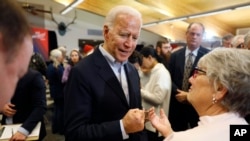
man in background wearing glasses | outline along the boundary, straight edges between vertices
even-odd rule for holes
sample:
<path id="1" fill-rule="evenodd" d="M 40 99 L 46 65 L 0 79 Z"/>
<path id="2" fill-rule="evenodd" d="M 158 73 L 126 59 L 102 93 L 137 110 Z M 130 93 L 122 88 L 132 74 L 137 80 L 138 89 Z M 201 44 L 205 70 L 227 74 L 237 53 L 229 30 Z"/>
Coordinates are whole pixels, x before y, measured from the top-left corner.
<path id="1" fill-rule="evenodd" d="M 202 41 L 202 37 L 205 32 L 205 29 L 202 23 L 191 23 L 188 27 L 186 33 L 186 40 L 187 44 L 185 47 L 178 50 L 171 54 L 169 65 L 169 71 L 171 75 L 172 83 L 172 90 L 170 104 L 169 119 L 171 124 L 174 131 L 182 131 L 188 129 L 188 128 L 197 126 L 198 115 L 192 106 L 187 102 L 186 98 L 188 90 L 190 85 L 188 79 L 192 74 L 193 71 L 196 66 L 199 59 L 204 55 L 209 52 L 209 50 L 201 46 Z"/>

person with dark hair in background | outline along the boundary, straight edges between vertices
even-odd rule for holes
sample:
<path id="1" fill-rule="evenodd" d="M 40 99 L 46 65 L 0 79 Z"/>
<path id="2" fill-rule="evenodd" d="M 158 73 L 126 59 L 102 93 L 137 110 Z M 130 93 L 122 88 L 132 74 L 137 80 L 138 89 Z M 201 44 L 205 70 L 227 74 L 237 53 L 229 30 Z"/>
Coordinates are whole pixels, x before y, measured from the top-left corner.
<path id="1" fill-rule="evenodd" d="M 202 23 L 191 23 L 188 27 L 186 33 L 186 37 L 187 43 L 186 47 L 180 49 L 171 54 L 169 66 L 169 71 L 171 75 L 172 83 L 172 90 L 170 103 L 169 118 L 172 128 L 176 131 L 180 131 L 188 129 L 188 128 L 197 126 L 198 116 L 197 112 L 194 109 L 187 101 L 187 97 L 189 86 L 188 78 L 190 77 L 199 59 L 204 55 L 209 52 L 209 50 L 201 46 L 202 39 L 204 32 L 205 34 L 205 29 Z"/>
<path id="2" fill-rule="evenodd" d="M 68 64 L 65 66 L 62 77 L 62 83 L 66 83 L 67 82 L 70 71 L 74 65 L 75 66 L 82 58 L 82 57 L 79 51 L 75 49 L 71 50 L 69 57 Z"/>
<path id="3" fill-rule="evenodd" d="M 134 8 L 127 6 L 120 5 L 111 9 L 109 13 L 107 14 L 103 28 L 104 43 L 95 49 L 93 53 L 87 56 L 83 59 L 71 69 L 65 90 L 65 137 L 66 141 L 121 141 L 125 140 L 134 141 L 147 141 L 147 137 L 144 128 L 145 117 L 144 110 L 142 110 L 140 90 L 140 81 L 138 73 L 136 69 L 132 64 L 128 62 L 128 58 L 132 54 L 136 47 L 137 42 L 139 38 L 142 24 L 141 14 Z"/>
<path id="4" fill-rule="evenodd" d="M 244 117 L 250 114 L 250 51 L 242 49 L 222 48 L 217 48 L 202 57 L 199 61 L 192 76 L 188 79 L 191 85 L 187 95 L 187 99 L 194 108 L 198 112 L 200 121 L 198 122 L 198 126 L 185 131 L 177 132 L 171 127 L 172 123 L 170 124 L 162 109 L 160 116 L 156 115 L 153 108 L 150 109 L 148 116 L 153 126 L 165 137 L 165 141 L 229 141 L 231 136 L 237 134 L 237 131 L 230 132 L 231 125 L 248 125 Z M 248 133 L 243 136 L 238 136 L 244 139 Z M 248 128 L 246 126 L 242 129 Z"/>
<path id="5" fill-rule="evenodd" d="M 142 57 L 140 53 L 136 50 L 130 55 L 130 58 L 129 56 L 128 61 L 134 65 L 137 70 L 140 70 L 140 66 L 142 62 Z"/>
<path id="6" fill-rule="evenodd" d="M 172 48 L 170 44 L 170 41 L 168 40 L 160 41 L 162 40 L 158 41 L 157 40 L 156 46 L 156 50 L 158 55 L 162 58 L 162 62 L 167 69 L 168 69 L 169 65 L 169 62 L 171 54 Z"/>
<path id="7" fill-rule="evenodd" d="M 0 74 L 1 81 L 0 86 L 0 109 L 8 102 L 9 102 L 14 93 L 15 88 L 18 81 L 27 71 L 31 55 L 32 55 L 33 47 L 31 34 L 31 29 L 23 9 L 20 6 L 16 0 L 2 0 L 0 3 L 0 10 L 1 8 L 0 17 Z"/>
<path id="8" fill-rule="evenodd" d="M 3 116 L 1 124 L 17 124 L 21 123 L 22 124 L 14 134 L 11 139 L 11 141 L 20 140 L 25 140 L 39 122 L 41 122 L 40 132 L 38 141 L 39 140 L 40 141 L 46 136 L 46 131 L 44 122 L 43 117 L 45 115 L 47 107 L 46 102 L 46 88 L 45 83 L 42 76 L 38 71 L 31 69 L 28 70 L 28 71 L 18 82 L 14 95 L 9 103 L 6 103 L 4 107 L 2 112 Z"/>
<path id="9" fill-rule="evenodd" d="M 33 52 L 33 53 L 30 60 L 29 68 L 31 68 L 38 71 L 39 72 L 45 77 L 46 77 L 46 74 L 47 66 L 45 61 L 41 54 L 37 52 Z"/>
<path id="10" fill-rule="evenodd" d="M 151 47 L 143 47 L 140 52 L 143 57 L 142 58 L 142 62 L 141 69 L 142 73 L 140 73 L 141 83 L 141 89 L 142 105 L 145 110 L 147 110 L 153 106 L 156 110 L 157 115 L 158 114 L 160 113 L 160 109 L 163 108 L 166 114 L 167 117 L 168 115 L 169 109 L 169 105 L 171 93 L 171 80 L 169 72 L 161 62 L 162 57 L 161 59 L 157 54 L 155 49 Z M 162 141 L 163 139 L 162 135 L 159 134 L 158 131 L 154 129 L 150 123 L 151 122 L 146 122 L 145 125 L 149 141 Z M 147 81 L 142 82 L 146 77 Z"/>

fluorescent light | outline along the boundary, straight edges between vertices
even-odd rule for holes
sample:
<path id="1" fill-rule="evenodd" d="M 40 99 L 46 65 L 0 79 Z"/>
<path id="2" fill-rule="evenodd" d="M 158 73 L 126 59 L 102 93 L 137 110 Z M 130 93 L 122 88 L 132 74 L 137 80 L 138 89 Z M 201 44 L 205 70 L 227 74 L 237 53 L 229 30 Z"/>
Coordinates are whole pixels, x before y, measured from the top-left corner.
<path id="1" fill-rule="evenodd" d="M 156 25 L 159 24 L 155 22 L 155 23 L 144 24 L 142 27 L 147 27 Z"/>
<path id="2" fill-rule="evenodd" d="M 242 6 L 235 8 L 237 10 L 250 8 L 250 5 L 245 5 L 247 6 Z"/>
<path id="3" fill-rule="evenodd" d="M 152 9 L 166 16 L 168 16 L 172 17 L 174 15 L 172 14 L 171 13 L 167 11 L 156 7 L 151 5 L 152 4 L 148 4 L 144 2 L 142 2 L 139 0 L 134 0 L 137 1 L 139 3 L 148 7 L 151 9 Z"/>
<path id="4" fill-rule="evenodd" d="M 226 9 L 224 10 L 212 12 L 209 12 L 201 14 L 193 15 L 194 16 L 189 16 L 190 19 L 195 18 L 203 17 L 208 16 L 219 14 L 231 11 L 233 9 Z"/>
<path id="5" fill-rule="evenodd" d="M 76 0 L 74 1 L 66 7 L 65 6 L 65 10 L 64 8 L 60 13 L 63 15 L 70 11 L 71 10 L 85 0 Z"/>
<path id="6" fill-rule="evenodd" d="M 182 17 L 180 18 L 174 18 L 167 20 L 165 20 L 158 23 L 161 24 L 172 22 L 181 21 L 188 19 L 186 18 L 188 17 Z"/>

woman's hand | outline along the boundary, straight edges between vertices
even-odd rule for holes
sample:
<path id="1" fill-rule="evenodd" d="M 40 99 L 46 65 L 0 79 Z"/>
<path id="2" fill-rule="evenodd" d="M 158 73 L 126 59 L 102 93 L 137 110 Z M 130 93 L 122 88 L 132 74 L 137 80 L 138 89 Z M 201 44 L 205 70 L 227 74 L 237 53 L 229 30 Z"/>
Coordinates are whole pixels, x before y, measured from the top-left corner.
<path id="1" fill-rule="evenodd" d="M 154 112 L 154 107 L 153 107 L 151 108 L 150 108 L 148 113 L 148 117 L 153 127 L 155 128 L 165 137 L 169 136 L 173 131 L 171 127 L 171 125 L 166 115 L 165 114 L 165 113 L 162 108 L 160 111 L 160 116 L 156 115 L 155 110 Z"/>

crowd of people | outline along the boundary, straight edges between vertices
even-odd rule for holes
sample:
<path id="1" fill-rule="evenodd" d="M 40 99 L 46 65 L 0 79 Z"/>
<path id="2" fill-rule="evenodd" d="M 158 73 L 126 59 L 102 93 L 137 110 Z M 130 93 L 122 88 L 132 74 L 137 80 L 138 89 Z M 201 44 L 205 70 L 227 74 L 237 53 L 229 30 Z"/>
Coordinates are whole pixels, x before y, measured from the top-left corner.
<path id="1" fill-rule="evenodd" d="M 171 45 L 171 41 L 167 39 L 157 41 L 155 46 L 149 45 L 137 50 L 137 42 L 141 34 L 142 22 L 142 16 L 137 10 L 131 7 L 122 5 L 113 7 L 105 18 L 103 26 L 103 34 L 104 42 L 96 47 L 85 45 L 82 53 L 77 49 L 72 49 L 67 57 L 67 48 L 61 46 L 50 51 L 50 62 L 45 63 L 42 57 L 37 53 L 33 52 L 30 26 L 20 6 L 13 0 L 0 2 L 0 8 L 4 10 L 0 15 L 0 65 L 1 69 L 0 76 L 2 81 L 0 85 L 0 110 L 3 115 L 2 124 L 8 124 L 23 123 L 13 135 L 10 140 L 26 140 L 38 122 L 42 123 L 38 140 L 42 141 L 46 135 L 45 125 L 43 118 L 46 112 L 46 84 L 49 88 L 50 96 L 53 100 L 52 133 L 64 135 L 66 141 L 80 141 L 84 140 L 99 141 L 113 140 L 118 141 L 128 140 L 133 141 L 178 141 L 187 140 L 198 141 L 203 140 L 228 141 L 230 136 L 229 128 L 231 124 L 244 125 L 249 125 L 250 105 L 250 34 L 235 36 L 231 34 L 225 35 L 222 39 L 222 46 L 215 49 L 210 50 L 202 46 L 202 42 L 205 26 L 198 22 L 191 23 L 187 26 L 185 46 L 174 49 Z M 6 15 L 13 18 L 5 19 Z M 13 52 L 16 56 L 12 59 Z"/>

